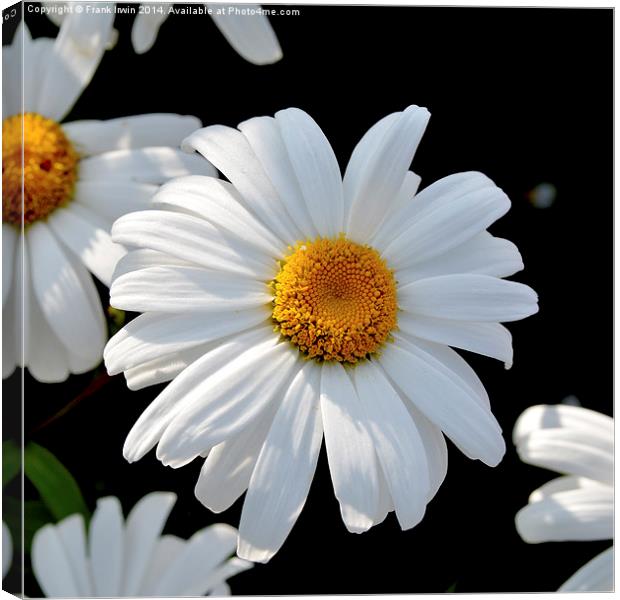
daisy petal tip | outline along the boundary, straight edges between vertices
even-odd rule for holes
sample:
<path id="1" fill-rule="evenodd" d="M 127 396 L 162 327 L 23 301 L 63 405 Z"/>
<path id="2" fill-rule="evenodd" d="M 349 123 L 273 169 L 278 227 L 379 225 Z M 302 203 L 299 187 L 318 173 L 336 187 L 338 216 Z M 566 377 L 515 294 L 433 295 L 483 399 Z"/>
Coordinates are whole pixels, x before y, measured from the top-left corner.
<path id="1" fill-rule="evenodd" d="M 250 563 L 259 563 L 264 564 L 268 563 L 275 554 L 277 550 L 276 551 L 265 549 L 260 549 L 255 547 L 240 537 L 238 541 L 236 554 L 239 558 Z"/>

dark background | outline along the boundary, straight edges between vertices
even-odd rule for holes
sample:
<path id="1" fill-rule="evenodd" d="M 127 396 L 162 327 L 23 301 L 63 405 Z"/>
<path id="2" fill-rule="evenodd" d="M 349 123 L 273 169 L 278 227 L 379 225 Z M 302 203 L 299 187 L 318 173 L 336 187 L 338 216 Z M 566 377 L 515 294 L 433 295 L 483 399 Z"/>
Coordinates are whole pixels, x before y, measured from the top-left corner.
<path id="1" fill-rule="evenodd" d="M 514 529 L 514 516 L 533 489 L 554 476 L 550 472 L 520 463 L 509 439 L 516 417 L 531 404 L 559 402 L 574 393 L 583 406 L 612 415 L 612 116 L 612 10 L 297 6 L 302 15 L 270 17 L 285 55 L 276 65 L 257 67 L 242 60 L 222 37 L 208 16 L 171 16 L 163 25 L 154 48 L 145 55 L 135 55 L 129 42 L 133 16 L 117 15 L 118 45 L 105 56 L 93 80 L 66 120 L 115 117 L 152 112 L 174 112 L 197 115 L 206 124 L 234 125 L 248 118 L 295 105 L 312 114 L 332 143 L 343 170 L 353 147 L 370 125 L 388 113 L 416 104 L 428 107 L 433 116 L 412 165 L 425 185 L 454 172 L 479 169 L 490 177 L 513 199 L 513 209 L 490 230 L 517 243 L 527 267 L 513 278 L 531 285 L 540 295 L 540 314 L 508 326 L 514 337 L 514 367 L 508 372 L 496 361 L 463 352 L 484 383 L 508 444 L 507 456 L 495 470 L 467 459 L 450 444 L 449 473 L 420 526 L 402 533 L 392 512 L 383 524 L 362 535 L 349 534 L 342 523 L 323 450 L 306 506 L 281 551 L 266 565 L 259 565 L 229 581 L 234 594 L 407 593 L 445 591 L 455 583 L 457 592 L 505 592 L 552 591 L 585 562 L 607 547 L 610 542 L 524 544 Z M 161 386 L 131 393 L 119 375 L 82 400 L 62 418 L 32 432 L 102 375 L 103 369 L 54 385 L 42 385 L 25 374 L 25 435 L 51 450 L 74 474 L 91 509 L 99 497 L 110 494 L 121 498 L 125 513 L 149 490 L 173 490 L 179 497 L 165 531 L 186 537 L 205 525 L 223 520 L 237 527 L 243 500 L 221 515 L 210 514 L 193 496 L 200 461 L 175 471 L 160 465 L 153 452 L 133 466 L 125 463 L 121 451 L 126 434 Z M 536 209 L 527 199 L 527 192 L 542 181 L 557 185 L 557 200 L 550 209 Z M 34 37 L 56 35 L 56 29 L 45 17 L 29 14 L 25 19 Z M 41 593 L 27 572 L 25 594 L 33 596 Z M 5 382 L 5 390 L 18 389 L 20 373 Z"/>

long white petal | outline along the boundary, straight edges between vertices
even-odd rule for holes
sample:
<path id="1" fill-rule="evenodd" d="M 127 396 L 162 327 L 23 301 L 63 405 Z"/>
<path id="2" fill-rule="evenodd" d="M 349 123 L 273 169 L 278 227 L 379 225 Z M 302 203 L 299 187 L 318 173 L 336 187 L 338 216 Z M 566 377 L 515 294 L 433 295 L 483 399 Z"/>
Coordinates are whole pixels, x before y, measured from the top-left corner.
<path id="1" fill-rule="evenodd" d="M 402 186 L 416 150 L 428 123 L 431 114 L 424 108 L 410 106 L 392 122 L 384 122 L 390 125 L 383 133 L 371 130 L 370 135 L 372 139 L 367 141 L 363 138 L 354 151 L 352 158 L 360 166 L 353 171 L 347 170 L 344 180 L 355 178 L 351 183 L 345 183 L 345 187 L 352 196 L 346 200 L 349 207 L 348 223 L 344 225 L 348 236 L 355 241 L 362 243 L 366 242 L 379 226 L 392 207 Z M 364 155 L 358 159 L 357 153 Z"/>
<path id="2" fill-rule="evenodd" d="M 168 17 L 168 10 L 172 3 L 162 2 L 155 3 L 142 3 L 143 11 L 136 16 L 131 33 L 132 44 L 135 52 L 141 54 L 146 52 L 151 49 L 156 40 L 161 25 Z"/>
<path id="3" fill-rule="evenodd" d="M 124 150 L 142 148 L 153 146 L 169 146 L 174 148 L 179 147 L 185 137 L 203 125 L 197 117 L 166 113 L 154 113 L 97 121 L 99 120 L 77 121 L 62 124 L 63 130 L 81 156 L 90 156 L 116 150 Z"/>
<path id="4" fill-rule="evenodd" d="M 331 145 L 318 125 L 308 114 L 296 107 L 277 112 L 275 116 L 294 171 L 298 180 L 310 215 L 319 234 L 326 237 L 336 237 L 344 228 L 344 197 L 340 169 Z"/>
<path id="5" fill-rule="evenodd" d="M 183 464 L 210 448 L 234 435 L 252 422 L 280 393 L 297 367 L 298 353 L 285 343 L 274 346 L 269 339 L 265 344 L 252 348 L 200 384 L 184 398 L 184 408 L 174 418 L 163 434 L 157 449 L 157 456 L 164 464 L 175 466 Z"/>
<path id="6" fill-rule="evenodd" d="M 154 184 L 160 184 L 172 178 L 193 175 L 217 176 L 217 174 L 212 165 L 198 156 L 190 155 L 171 147 L 150 147 L 144 148 L 112 151 L 86 158 L 80 161 L 80 180 L 85 181 L 110 182 L 130 181 Z"/>
<path id="7" fill-rule="evenodd" d="M 312 362 L 307 362 L 294 378 L 286 393 L 262 448 L 252 475 L 243 508 L 239 529 L 238 556 L 256 562 L 266 562 L 280 549 L 302 510 L 314 475 L 322 438 L 322 426 L 319 400 L 320 390 L 320 368 Z"/>
<path id="8" fill-rule="evenodd" d="M 143 456 L 156 444 L 164 430 L 178 411 L 184 409 L 183 399 L 203 381 L 249 349 L 269 339 L 273 339 L 273 345 L 277 341 L 270 328 L 262 327 L 231 338 L 192 364 L 169 384 L 146 409 L 134 425 L 125 442 L 123 453 L 126 459 L 131 462 L 138 460 Z"/>
<path id="9" fill-rule="evenodd" d="M 479 323 L 436 318 L 413 314 L 403 311 L 398 318 L 398 326 L 400 330 L 408 334 L 434 342 L 459 348 L 494 358 L 504 362 L 507 367 L 511 367 L 513 358 L 512 337 L 509 331 L 499 323 Z"/>
<path id="10" fill-rule="evenodd" d="M 387 346 L 381 357 L 381 365 L 406 396 L 412 402 L 470 458 L 476 458 L 491 466 L 496 466 L 501 460 L 505 451 L 505 444 L 498 424 L 488 409 L 482 406 L 477 395 L 465 388 L 461 379 L 431 355 L 401 339 L 397 342 Z"/>
<path id="11" fill-rule="evenodd" d="M 383 374 L 370 360 L 354 369 L 353 378 L 359 399 L 365 410 L 369 430 L 388 485 L 398 519 L 402 529 L 409 529 L 419 523 L 423 517 L 430 490 L 428 465 L 425 452 L 425 448 L 415 422 L 408 413 L 403 401 L 392 387 Z"/>
<path id="12" fill-rule="evenodd" d="M 612 592 L 614 585 L 614 549 L 611 547 L 595 557 L 583 566 L 564 583 L 558 590 L 558 592 Z"/>
<path id="13" fill-rule="evenodd" d="M 335 494 L 340 504 L 342 518 L 348 530 L 355 533 L 360 533 L 372 527 L 378 503 L 379 484 L 377 472 L 377 461 L 372 440 L 364 424 L 365 418 L 362 406 L 353 385 L 343 366 L 339 364 L 324 363 L 322 367 L 321 384 L 321 407 L 326 446 L 331 476 Z"/>
<path id="14" fill-rule="evenodd" d="M 111 597 L 123 595 L 121 590 L 123 567 L 126 560 L 124 544 L 124 526 L 122 510 L 119 500 L 115 497 L 108 497 L 98 500 L 89 528 L 89 555 L 91 564 L 95 595 Z"/>
<path id="15" fill-rule="evenodd" d="M 15 250 L 18 243 L 22 242 L 17 227 L 2 223 L 2 302 L 4 307 L 13 281 L 13 273 L 15 261 Z"/>
<path id="16" fill-rule="evenodd" d="M 398 299 L 400 307 L 413 313 L 430 317 L 477 322 L 503 322 L 519 320 L 538 312 L 537 295 L 530 287 L 523 284 L 499 279 L 485 275 L 461 274 L 435 277 L 421 280 L 400 287 L 398 291 Z"/>
<path id="17" fill-rule="evenodd" d="M 276 191 L 247 139 L 240 131 L 227 127 L 216 125 L 198 130 L 183 141 L 182 148 L 188 152 L 196 150 L 222 172 L 235 187 L 244 199 L 245 207 L 257 216 L 265 226 L 285 244 L 291 244 L 300 239 L 300 233 L 288 215 Z"/>
<path id="18" fill-rule="evenodd" d="M 127 519 L 125 528 L 124 545 L 126 553 L 122 586 L 122 595 L 130 597 L 138 594 L 155 547 L 169 514 L 176 500 L 175 494 L 167 492 L 153 492 L 141 498 L 131 511 Z"/>
<path id="19" fill-rule="evenodd" d="M 155 594 L 160 581 L 171 568 L 183 551 L 188 542 L 183 539 L 173 535 L 163 535 L 157 541 L 154 550 L 151 555 L 149 561 L 141 586 L 137 595 L 144 597 L 153 597 Z"/>
<path id="20" fill-rule="evenodd" d="M 111 33 L 114 14 L 92 14 L 85 11 L 81 13 L 73 12 L 64 19 L 57 37 L 52 48 L 52 53 L 47 62 L 47 66 L 42 79 L 37 102 L 37 112 L 59 122 L 69 111 L 93 76 L 105 52 Z"/>
<path id="21" fill-rule="evenodd" d="M 63 545 L 64 550 L 69 562 L 75 584 L 79 591 L 79 595 L 85 597 L 92 596 L 94 592 L 90 571 L 90 566 L 87 551 L 86 530 L 83 515 L 75 514 L 64 519 L 56 525 L 56 530 Z"/>
<path id="22" fill-rule="evenodd" d="M 260 5 L 252 4 L 237 5 L 215 4 L 207 4 L 213 11 L 212 17 L 216 25 L 229 43 L 245 60 L 257 65 L 264 65 L 278 62 L 282 57 L 282 52 L 276 36 L 266 16 L 261 14 L 251 14 L 261 10 Z M 250 14 L 237 14 L 239 10 L 246 11 Z"/>
<path id="23" fill-rule="evenodd" d="M 596 489 L 579 489 L 559 492 L 539 501 L 527 505 L 518 512 L 515 519 L 516 526 L 520 536 L 528 543 L 537 543 L 551 541 L 584 541 L 609 539 L 613 537 L 613 489 L 609 487 Z"/>

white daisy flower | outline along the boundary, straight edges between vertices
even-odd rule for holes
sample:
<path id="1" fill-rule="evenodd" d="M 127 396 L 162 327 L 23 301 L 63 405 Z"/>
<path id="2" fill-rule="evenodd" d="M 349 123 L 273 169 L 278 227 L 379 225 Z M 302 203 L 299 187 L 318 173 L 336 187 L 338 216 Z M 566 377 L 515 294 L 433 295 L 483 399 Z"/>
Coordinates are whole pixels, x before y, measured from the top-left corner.
<path id="1" fill-rule="evenodd" d="M 484 388 L 472 369 L 448 344 L 512 362 L 511 334 L 498 322 L 521 319 L 537 311 L 537 296 L 528 286 L 500 279 L 523 268 L 515 245 L 484 230 L 510 208 L 508 197 L 481 173 L 463 173 L 450 176 L 416 194 L 419 178 L 408 169 L 429 117 L 428 110 L 413 106 L 378 121 L 356 146 L 343 179 L 335 155 L 321 129 L 304 111 L 294 108 L 243 122 L 237 130 L 219 125 L 200 129 L 183 142 L 186 149 L 199 151 L 231 181 L 202 177 L 183 178 L 167 183 L 154 198 L 156 210 L 128 215 L 114 223 L 112 239 L 133 249 L 119 262 L 111 289 L 111 303 L 116 307 L 143 313 L 109 341 L 103 356 L 111 375 L 124 371 L 131 389 L 174 379 L 140 417 L 126 440 L 124 455 L 131 462 L 139 459 L 158 443 L 157 456 L 165 464 L 177 468 L 200 456 L 207 457 L 196 487 L 196 496 L 214 512 L 224 511 L 247 489 L 240 527 L 239 556 L 264 563 L 280 548 L 304 505 L 324 436 L 334 489 L 346 527 L 353 532 L 366 531 L 394 509 L 403 529 L 416 526 L 445 475 L 448 462 L 443 432 L 469 457 L 496 466 L 506 447 Z"/>
<path id="2" fill-rule="evenodd" d="M 153 492 L 142 498 L 134 507 L 124 522 L 120 501 L 115 497 L 107 497 L 99 500 L 86 534 L 83 515 L 74 514 L 53 525 L 49 523 L 35 533 L 32 545 L 32 565 L 35 576 L 46 597 L 148 597 L 171 596 L 230 595 L 230 589 L 225 580 L 252 567 L 252 563 L 230 556 L 234 551 L 238 531 L 226 524 L 216 524 L 198 531 L 188 541 L 173 535 L 161 534 L 176 499 L 175 493 Z"/>
<path id="3" fill-rule="evenodd" d="M 200 5 L 191 9 L 201 8 L 205 11 L 210 11 L 213 21 L 228 42 L 241 57 L 257 66 L 275 63 L 282 58 L 282 51 L 277 38 L 267 18 L 262 12 L 261 6 L 256 4 L 213 4 L 205 3 L 204 8 Z M 160 27 L 174 10 L 174 4 L 170 2 L 150 2 L 139 4 L 135 9 L 137 13 L 132 27 L 131 38 L 135 52 L 142 54 L 151 49 L 156 40 Z M 59 8 L 51 9 L 47 16 L 59 26 L 70 11 L 66 8 L 69 2 L 45 2 L 45 4 Z M 182 10 L 178 6 L 176 10 Z"/>
<path id="4" fill-rule="evenodd" d="M 514 428 L 513 439 L 520 457 L 524 462 L 564 474 L 546 483 L 530 495 L 528 504 L 516 514 L 516 527 L 521 537 L 530 544 L 553 541 L 587 541 L 612 539 L 613 533 L 613 418 L 581 407 L 565 405 L 538 405 L 529 408 L 520 416 Z M 613 547 L 605 551 L 585 565 L 560 587 L 559 591 L 611 591 L 613 587 Z"/>
<path id="5" fill-rule="evenodd" d="M 71 373 L 87 372 L 100 362 L 107 337 L 106 324 L 96 287 L 89 272 L 108 286 L 114 268 L 125 249 L 111 241 L 109 233 L 114 220 L 125 213 L 148 207 L 148 199 L 168 178 L 198 173 L 215 174 L 207 162 L 182 152 L 177 145 L 188 134 L 201 125 L 199 119 L 171 114 L 152 114 L 105 121 L 90 120 L 59 124 L 92 77 L 103 55 L 112 23 L 112 17 L 81 14 L 68 15 L 56 39 L 31 39 L 27 27 L 19 27 L 12 45 L 3 49 L 4 82 L 3 91 L 2 201 L 3 285 L 3 378 L 11 374 L 17 365 L 26 366 L 35 378 L 44 382 L 61 382 Z M 23 99 L 21 92 L 23 51 Z"/>

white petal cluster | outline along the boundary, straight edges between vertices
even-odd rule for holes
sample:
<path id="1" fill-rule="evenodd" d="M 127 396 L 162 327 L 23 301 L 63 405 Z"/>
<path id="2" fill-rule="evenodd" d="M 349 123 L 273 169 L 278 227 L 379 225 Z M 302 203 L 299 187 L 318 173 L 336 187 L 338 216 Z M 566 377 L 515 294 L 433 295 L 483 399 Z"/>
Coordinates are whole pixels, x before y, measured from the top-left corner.
<path id="1" fill-rule="evenodd" d="M 100 363 L 108 334 L 100 299 L 91 274 L 108 287 L 116 264 L 126 250 L 111 240 L 110 232 L 113 221 L 128 212 L 148 208 L 150 198 L 160 185 L 171 178 L 193 174 L 213 175 L 216 171 L 206 162 L 180 151 L 179 141 L 202 124 L 198 118 L 171 114 L 152 114 L 102 121 L 93 120 L 64 123 L 61 128 L 81 157 L 73 200 L 55 210 L 44 220 L 37 221 L 25 228 L 23 240 L 18 228 L 5 222 L 2 227 L 3 315 L 3 377 L 9 376 L 17 366 L 25 366 L 36 379 L 43 382 L 65 381 L 69 374 L 88 371 Z M 22 51 L 24 63 L 23 82 L 24 110 L 58 121 L 66 115 L 92 77 L 103 55 L 112 25 L 112 16 L 71 13 L 64 20 L 56 39 L 31 38 L 27 28 L 20 24 L 12 45 L 3 49 L 4 68 L 20 68 Z M 19 86 L 3 86 L 3 119 L 21 112 L 21 90 Z M 15 72 L 12 81 L 21 81 L 21 75 Z"/>
<path id="2" fill-rule="evenodd" d="M 188 540 L 167 534 L 162 536 L 162 531 L 177 497 L 173 493 L 153 492 L 141 499 L 134 507 L 125 522 L 119 500 L 113 496 L 100 499 L 89 526 L 87 535 L 83 517 L 76 514 L 64 519 L 56 525 L 46 525 L 35 534 L 32 546 L 32 566 L 37 580 L 46 597 L 105 597 L 230 595 L 230 590 L 225 580 L 251 567 L 252 563 L 236 558 L 229 558 L 236 544 L 237 530 L 225 524 L 217 524 L 198 531 Z"/>
<path id="3" fill-rule="evenodd" d="M 576 406 L 562 405 L 537 405 L 527 409 L 519 418 L 514 428 L 513 439 L 520 457 L 524 462 L 564 474 L 540 487 L 530 495 L 528 504 L 516 514 L 516 528 L 525 542 L 534 543 L 554 541 L 581 541 L 604 540 L 613 538 L 613 458 L 613 419 L 597 412 Z M 610 548 L 588 563 L 563 584 L 559 591 L 610 591 L 613 586 L 613 548 Z"/>
<path id="4" fill-rule="evenodd" d="M 328 139 L 310 116 L 295 107 L 241 123 L 237 129 L 217 125 L 196 131 L 183 143 L 186 150 L 199 152 L 228 178 L 228 182 L 206 177 L 186 177 L 165 184 L 153 199 L 155 210 L 127 215 L 114 223 L 113 240 L 132 249 L 118 264 L 111 289 L 112 306 L 143 313 L 108 342 L 104 355 L 110 374 L 124 372 L 132 389 L 173 380 L 140 417 L 125 442 L 126 459 L 136 461 L 157 445 L 157 458 L 176 469 L 199 457 L 206 457 L 196 488 L 196 496 L 213 511 L 223 511 L 247 490 L 240 526 L 239 556 L 265 562 L 280 548 L 304 505 L 324 437 L 334 489 L 346 527 L 352 532 L 364 532 L 394 511 L 403 529 L 416 526 L 444 478 L 448 464 L 445 435 L 469 457 L 493 466 L 501 460 L 506 447 L 481 381 L 450 345 L 512 362 L 511 336 L 501 322 L 518 320 L 537 312 L 537 296 L 528 286 L 503 279 L 524 267 L 517 248 L 510 242 L 493 236 L 485 230 L 511 207 L 508 198 L 490 179 L 476 172 L 448 176 L 418 193 L 419 177 L 408 170 L 429 118 L 428 110 L 413 106 L 379 120 L 357 144 L 343 178 Z M 269 287 L 288 248 L 301 240 L 337 237 L 342 232 L 351 241 L 374 248 L 394 272 L 400 309 L 394 339 L 371 358 L 346 369 L 339 363 L 307 361 L 297 348 L 274 332 L 271 319 L 272 295 Z"/>

